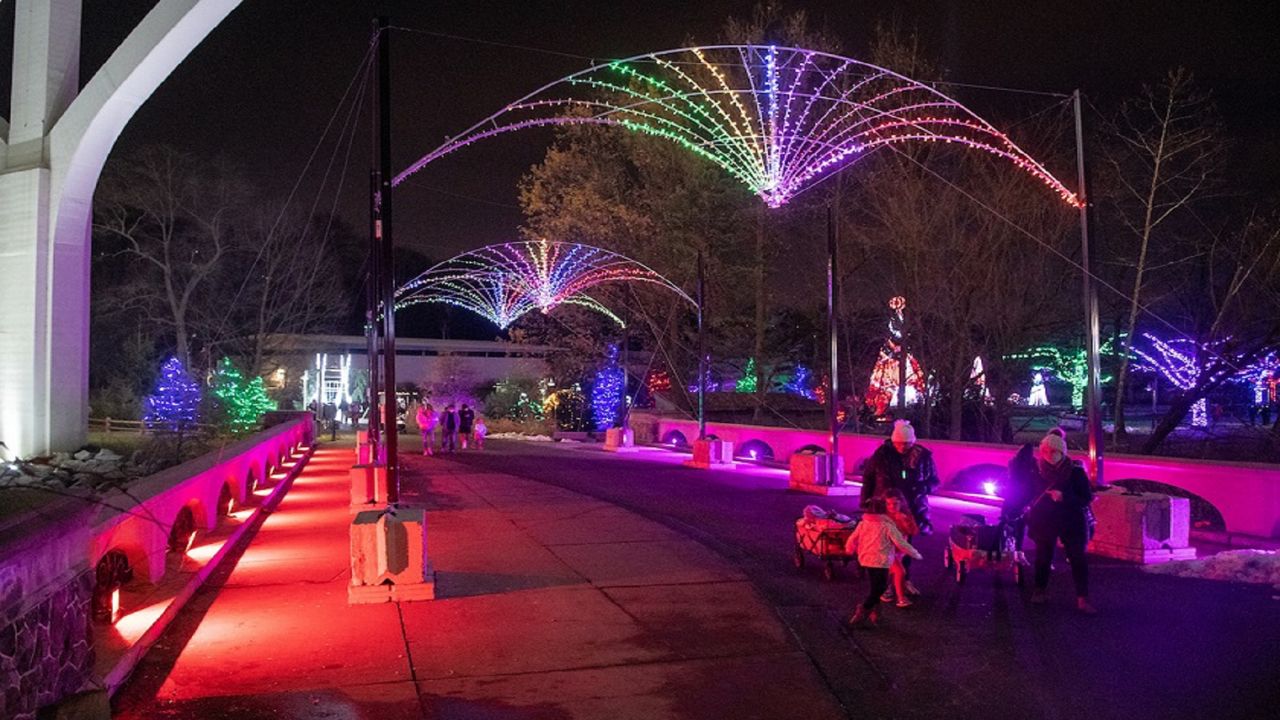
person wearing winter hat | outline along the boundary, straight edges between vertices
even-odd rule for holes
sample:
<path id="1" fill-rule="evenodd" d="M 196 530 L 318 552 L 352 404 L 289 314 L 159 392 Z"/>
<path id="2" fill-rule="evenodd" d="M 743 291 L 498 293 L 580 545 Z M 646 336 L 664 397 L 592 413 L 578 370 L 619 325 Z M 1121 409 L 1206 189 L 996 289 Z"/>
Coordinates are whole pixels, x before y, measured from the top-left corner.
<path id="1" fill-rule="evenodd" d="M 896 489 L 905 496 L 908 509 L 918 525 L 921 534 L 930 534 L 932 530 L 929 514 L 928 495 L 940 484 L 931 451 L 916 442 L 916 432 L 908 420 L 897 420 L 890 438 L 877 448 L 863 467 L 860 503 L 865 509 L 874 498 L 882 498 L 891 490 Z M 910 594 L 920 594 L 908 578 L 904 583 Z M 910 558 L 906 557 L 902 563 L 909 578 Z"/>
<path id="2" fill-rule="evenodd" d="M 1027 531 L 1036 546 L 1032 604 L 1047 603 L 1047 589 L 1057 542 L 1061 540 L 1070 565 L 1077 598 L 1077 609 L 1087 614 L 1097 613 L 1088 598 L 1088 569 L 1085 548 L 1088 540 L 1089 506 L 1093 497 L 1090 481 L 1081 464 L 1069 458 L 1064 431 L 1054 427 L 1035 447 L 1027 443 L 1009 464 L 1011 487 L 1007 489 L 1003 513 L 1007 521 L 1017 522 L 1024 517 Z M 1021 526 L 1017 532 L 1020 547 Z"/>

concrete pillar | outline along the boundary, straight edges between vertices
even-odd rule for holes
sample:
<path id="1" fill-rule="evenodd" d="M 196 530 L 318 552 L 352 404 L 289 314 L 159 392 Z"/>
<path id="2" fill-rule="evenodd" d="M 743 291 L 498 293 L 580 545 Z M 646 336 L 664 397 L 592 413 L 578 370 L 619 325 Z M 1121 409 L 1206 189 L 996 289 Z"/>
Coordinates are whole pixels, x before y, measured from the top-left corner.
<path id="1" fill-rule="evenodd" d="M 75 97 L 79 79 L 80 0 L 19 0 L 16 6 L 11 114 L 0 179 L 0 264 L 7 272 L 0 286 L 0 438 L 14 454 L 26 455 L 78 444 L 83 439 L 86 404 L 88 247 L 58 248 L 52 241 L 53 193 L 48 134 Z"/>
<path id="2" fill-rule="evenodd" d="M 6 275 L 0 283 L 0 438 L 14 454 L 27 456 L 57 449 L 71 449 L 85 441 L 87 409 L 90 229 L 93 195 L 103 164 L 128 119 L 178 64 L 241 0 L 160 0 L 78 94 L 81 0 L 17 0 L 10 122 L 0 121 L 0 261 Z"/>
<path id="3" fill-rule="evenodd" d="M 6 168 L 49 166 L 45 138 L 76 96 L 79 79 L 81 0 L 18 0 L 15 12 L 13 79 Z"/>

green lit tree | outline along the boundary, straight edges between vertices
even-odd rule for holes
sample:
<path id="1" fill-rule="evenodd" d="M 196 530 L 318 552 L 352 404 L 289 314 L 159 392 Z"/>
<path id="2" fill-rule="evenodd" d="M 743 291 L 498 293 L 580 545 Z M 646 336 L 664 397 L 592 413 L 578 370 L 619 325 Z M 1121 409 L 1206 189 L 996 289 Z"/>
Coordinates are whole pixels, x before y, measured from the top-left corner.
<path id="1" fill-rule="evenodd" d="M 248 381 L 229 358 L 224 357 L 219 362 L 211 380 L 210 392 L 215 404 L 215 413 L 219 424 L 234 434 L 241 434 L 251 431 L 257 424 L 262 414 L 275 408 L 275 403 L 268 397 L 261 376 Z"/>

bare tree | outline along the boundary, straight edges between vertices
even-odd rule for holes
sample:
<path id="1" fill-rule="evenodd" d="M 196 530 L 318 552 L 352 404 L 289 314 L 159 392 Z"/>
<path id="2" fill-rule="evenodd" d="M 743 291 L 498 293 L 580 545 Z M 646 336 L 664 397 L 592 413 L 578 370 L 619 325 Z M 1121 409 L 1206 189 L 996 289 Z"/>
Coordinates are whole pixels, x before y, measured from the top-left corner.
<path id="1" fill-rule="evenodd" d="M 1274 216 L 1263 218 L 1253 215 L 1235 231 L 1205 232 L 1194 244 L 1198 278 L 1183 277 L 1170 303 L 1198 347 L 1196 380 L 1193 387 L 1177 395 L 1141 449 L 1146 453 L 1154 452 L 1182 421 L 1194 403 L 1236 376 L 1238 372 L 1280 342 L 1280 271 L 1280 223 Z"/>
<path id="2" fill-rule="evenodd" d="M 335 257 L 328 218 L 315 218 L 309 222 L 299 217 L 276 218 L 273 213 L 259 213 L 248 233 L 243 251 L 238 252 L 227 278 L 236 286 L 233 295 L 239 302 L 220 308 L 225 313 L 217 327 L 230 328 L 237 334 L 230 344 L 248 359 L 251 372 L 262 372 L 265 358 L 275 349 L 273 343 L 280 335 L 324 332 L 334 330 L 346 316 L 348 298 Z"/>
<path id="3" fill-rule="evenodd" d="M 203 164 L 193 156 L 165 146 L 149 147 L 132 156 L 116 159 L 109 165 L 97 199 L 94 228 L 117 242 L 118 252 L 140 261 L 124 296 L 126 305 L 144 314 L 150 322 L 173 331 L 176 353 L 184 363 L 190 363 L 193 305 L 235 244 L 234 225 L 246 194 L 244 186 L 224 166 Z"/>
<path id="4" fill-rule="evenodd" d="M 1121 332 L 1120 366 L 1117 373 L 1114 433 L 1117 440 L 1126 434 L 1125 391 L 1130 365 L 1130 352 L 1141 308 L 1149 301 L 1147 290 L 1154 272 L 1176 270 L 1187 258 L 1178 256 L 1173 241 L 1178 220 L 1213 188 L 1221 167 L 1222 149 L 1219 123 L 1210 97 L 1196 88 L 1190 72 L 1180 69 L 1169 72 L 1160 85 L 1144 87 L 1139 95 L 1124 104 L 1106 128 L 1109 205 L 1120 228 L 1136 245 L 1136 251 L 1122 263 L 1132 265 L 1134 274 L 1125 322 Z"/>

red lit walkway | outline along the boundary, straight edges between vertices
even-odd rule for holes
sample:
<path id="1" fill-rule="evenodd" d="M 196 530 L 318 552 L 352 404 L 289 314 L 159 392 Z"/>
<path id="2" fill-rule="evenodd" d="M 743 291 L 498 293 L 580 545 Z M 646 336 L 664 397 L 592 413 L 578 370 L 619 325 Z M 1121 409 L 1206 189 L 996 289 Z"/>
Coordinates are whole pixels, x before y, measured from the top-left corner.
<path id="1" fill-rule="evenodd" d="M 132 718 L 524 718 L 663 718 L 836 717 L 844 714 L 820 677 L 743 575 L 723 559 L 683 535 L 610 504 L 537 482 L 462 466 L 446 460 L 406 457 L 405 500 L 427 506 L 429 554 L 437 571 L 437 601 L 356 606 L 347 605 L 348 555 L 347 470 L 353 458 L 349 448 L 321 445 L 280 506 L 266 521 L 224 583 L 204 590 L 162 639 L 117 699 L 121 717 Z"/>

